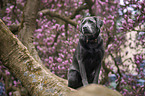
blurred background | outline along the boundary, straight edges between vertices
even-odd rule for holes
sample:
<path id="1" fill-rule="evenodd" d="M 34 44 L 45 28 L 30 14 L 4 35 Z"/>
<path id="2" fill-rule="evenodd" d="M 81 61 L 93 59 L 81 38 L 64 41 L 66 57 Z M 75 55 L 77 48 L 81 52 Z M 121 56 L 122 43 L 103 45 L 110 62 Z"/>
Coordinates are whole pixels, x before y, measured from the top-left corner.
<path id="1" fill-rule="evenodd" d="M 53 73 L 62 78 L 67 79 L 67 73 L 69 66 L 72 62 L 74 52 L 79 39 L 79 24 L 82 18 L 88 16 L 97 16 L 103 20 L 104 24 L 101 30 L 101 34 L 104 40 L 105 52 L 105 56 L 102 62 L 102 66 L 99 78 L 99 83 L 106 86 L 110 88 L 118 91 L 125 96 L 141 96 L 145 95 L 145 33 L 145 0 L 40 0 L 40 5 L 38 15 L 36 19 L 36 28 L 33 34 L 33 43 L 44 65 Z M 19 31 L 18 29 L 21 23 L 24 10 L 25 4 L 28 0 L 0 0 L 0 19 L 2 19 L 12 32 L 17 36 Z M 0 96 L 13 96 L 17 94 L 17 96 L 27 96 L 29 95 L 26 89 L 24 88 L 19 80 L 13 76 L 5 66 L 4 67 L 0 60 Z M 72 23 L 68 21 L 71 19 Z"/>

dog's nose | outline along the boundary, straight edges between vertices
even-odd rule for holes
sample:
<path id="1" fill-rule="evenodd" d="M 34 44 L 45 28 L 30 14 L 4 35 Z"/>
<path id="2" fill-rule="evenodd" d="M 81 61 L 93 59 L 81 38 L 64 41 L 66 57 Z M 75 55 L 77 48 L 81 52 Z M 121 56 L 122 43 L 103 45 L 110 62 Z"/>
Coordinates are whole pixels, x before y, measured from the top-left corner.
<path id="1" fill-rule="evenodd" d="M 89 32 L 87 27 L 83 27 L 84 32 L 87 33 Z"/>
<path id="2" fill-rule="evenodd" d="M 83 27 L 84 30 L 87 30 L 87 27 Z"/>

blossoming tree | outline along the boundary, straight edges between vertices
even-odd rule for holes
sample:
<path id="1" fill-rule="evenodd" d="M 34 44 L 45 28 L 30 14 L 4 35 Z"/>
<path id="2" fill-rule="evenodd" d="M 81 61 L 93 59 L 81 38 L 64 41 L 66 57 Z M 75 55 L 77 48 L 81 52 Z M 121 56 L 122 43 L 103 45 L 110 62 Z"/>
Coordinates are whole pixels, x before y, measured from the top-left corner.
<path id="1" fill-rule="evenodd" d="M 140 31 L 144 33 L 145 29 L 141 27 L 145 21 L 145 0 L 121 0 L 124 3 L 120 3 L 120 0 L 38 0 L 34 0 L 34 6 L 31 0 L 4 0 L 0 0 L 0 5 L 1 9 L 0 12 L 0 16 L 9 28 L 21 41 L 28 49 L 31 54 L 35 60 L 47 67 L 51 72 L 65 79 L 67 78 L 67 73 L 69 66 L 72 62 L 72 58 L 79 36 L 78 24 L 79 24 L 81 19 L 89 14 L 92 16 L 98 16 L 104 21 L 104 25 L 101 30 L 101 34 L 104 40 L 105 51 L 105 55 L 104 59 L 102 63 L 102 66 L 99 83 L 104 85 L 109 86 L 109 74 L 115 74 L 116 78 L 116 85 L 115 89 L 121 92 L 124 96 L 133 95 L 140 95 L 144 94 L 144 85 L 139 85 L 137 80 L 141 79 L 145 79 L 143 72 L 144 70 L 139 66 L 143 61 L 145 52 L 144 51 L 144 42 L 145 36 L 141 34 L 141 37 L 136 39 L 134 42 L 137 46 L 133 48 L 138 52 L 134 54 L 134 59 L 130 58 L 121 59 L 128 54 L 127 51 L 124 54 L 123 51 L 127 45 L 132 48 L 131 45 L 126 43 L 126 34 L 131 31 L 136 31 L 138 35 Z M 1 63 L 0 67 L 0 71 L 4 74 L 0 77 L 2 82 L 4 82 L 7 86 L 9 85 L 12 87 L 6 87 L 6 91 L 10 96 L 12 91 L 20 89 L 22 94 L 25 91 L 20 83 L 20 81 L 11 76 L 9 72 Z M 134 72 L 138 74 L 135 77 L 129 67 L 130 65 L 134 66 Z M 137 48 L 139 44 L 142 47 Z M 126 64 L 126 61 L 131 62 Z M 136 27 L 140 27 L 137 30 Z"/>

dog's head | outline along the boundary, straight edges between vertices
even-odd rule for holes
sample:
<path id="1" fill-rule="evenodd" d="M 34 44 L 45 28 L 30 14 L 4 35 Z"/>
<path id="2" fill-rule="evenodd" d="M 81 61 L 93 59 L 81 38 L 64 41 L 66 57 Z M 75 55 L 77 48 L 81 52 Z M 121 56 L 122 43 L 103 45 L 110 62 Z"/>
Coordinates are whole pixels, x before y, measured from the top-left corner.
<path id="1" fill-rule="evenodd" d="M 91 37 L 94 37 L 94 35 L 96 39 L 97 38 L 100 32 L 100 29 L 103 24 L 103 23 L 104 22 L 97 17 L 93 16 L 91 17 L 86 17 L 81 20 L 80 27 L 80 31 L 83 35 Z"/>

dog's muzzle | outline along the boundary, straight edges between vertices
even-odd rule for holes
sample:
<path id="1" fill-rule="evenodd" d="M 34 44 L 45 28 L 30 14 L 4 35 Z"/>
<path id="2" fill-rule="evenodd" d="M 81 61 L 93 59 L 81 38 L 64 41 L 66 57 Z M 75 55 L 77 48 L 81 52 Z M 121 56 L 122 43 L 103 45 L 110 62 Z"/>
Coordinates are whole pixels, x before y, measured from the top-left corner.
<path id="1" fill-rule="evenodd" d="M 85 35 L 89 34 L 87 35 L 92 34 L 93 34 L 91 25 L 87 24 L 86 23 L 83 27 L 82 25 L 82 30 L 83 34 L 87 34 Z"/>
<path id="2" fill-rule="evenodd" d="M 96 41 L 98 36 L 100 32 L 101 31 L 97 30 L 99 31 L 93 30 L 91 26 L 90 27 L 88 26 L 83 26 L 82 29 L 82 33 L 85 37 L 86 42 L 91 41 L 97 42 Z"/>
<path id="3" fill-rule="evenodd" d="M 87 27 L 83 27 L 83 30 L 84 34 L 88 34 L 89 32 L 88 28 Z"/>

